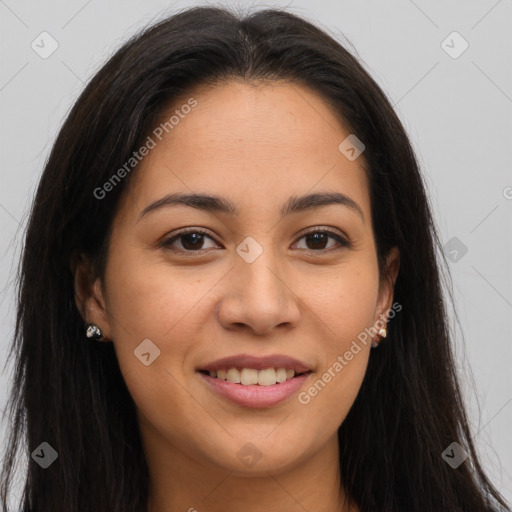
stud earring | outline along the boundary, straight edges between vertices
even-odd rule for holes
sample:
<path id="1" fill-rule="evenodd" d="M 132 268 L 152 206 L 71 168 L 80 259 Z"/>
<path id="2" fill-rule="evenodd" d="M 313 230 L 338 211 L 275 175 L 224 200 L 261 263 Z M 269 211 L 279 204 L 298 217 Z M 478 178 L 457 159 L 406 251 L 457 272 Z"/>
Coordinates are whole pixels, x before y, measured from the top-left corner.
<path id="1" fill-rule="evenodd" d="M 97 325 L 93 324 L 88 324 L 86 330 L 86 337 L 89 339 L 100 340 L 103 336 L 101 330 Z"/>
<path id="2" fill-rule="evenodd" d="M 381 328 L 377 334 L 383 338 L 386 338 L 387 334 L 387 330 L 385 328 Z M 372 348 L 376 348 L 379 344 L 380 343 L 376 341 L 372 341 L 371 346 Z"/>

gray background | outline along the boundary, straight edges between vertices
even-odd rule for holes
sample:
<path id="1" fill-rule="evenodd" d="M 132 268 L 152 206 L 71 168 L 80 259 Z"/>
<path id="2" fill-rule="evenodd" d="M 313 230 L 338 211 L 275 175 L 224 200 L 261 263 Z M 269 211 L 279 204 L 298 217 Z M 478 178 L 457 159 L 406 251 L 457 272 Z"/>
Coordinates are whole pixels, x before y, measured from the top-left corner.
<path id="1" fill-rule="evenodd" d="M 455 288 L 456 309 L 462 323 L 462 331 L 452 322 L 457 337 L 456 350 L 459 366 L 465 376 L 464 385 L 477 444 L 492 479 L 512 503 L 512 335 L 512 239 L 511 235 L 512 197 L 511 149 L 512 75 L 510 52 L 512 45 L 512 1 L 433 2 L 404 0 L 383 2 L 334 0 L 263 3 L 243 1 L 222 4 L 241 8 L 286 7 L 320 25 L 341 41 L 347 37 L 368 70 L 392 100 L 414 144 L 423 167 L 443 245 L 449 243 L 447 254 Z M 181 8 L 200 4 L 196 2 L 175 2 L 131 0 L 102 2 L 98 0 L 37 2 L 0 0 L 0 33 L 2 64 L 0 71 L 0 144 L 2 160 L 0 175 L 0 361 L 5 362 L 14 327 L 14 279 L 28 206 L 57 132 L 70 106 L 91 76 L 119 45 L 143 26 Z M 30 46 L 46 30 L 60 45 L 53 54 L 44 60 Z M 4 409 L 12 374 L 10 364 L 0 375 L 0 408 Z M 464 41 L 449 35 L 456 30 L 469 45 L 465 52 L 453 59 L 463 48 Z M 0 432 L 1 446 L 5 443 L 5 425 Z"/>

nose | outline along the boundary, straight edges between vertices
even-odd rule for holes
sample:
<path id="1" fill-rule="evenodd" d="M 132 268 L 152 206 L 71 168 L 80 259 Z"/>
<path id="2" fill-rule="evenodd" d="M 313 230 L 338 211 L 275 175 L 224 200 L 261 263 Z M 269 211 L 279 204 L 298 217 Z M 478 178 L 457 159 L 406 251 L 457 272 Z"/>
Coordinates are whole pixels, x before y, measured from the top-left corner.
<path id="1" fill-rule="evenodd" d="M 273 256 L 270 250 L 265 250 L 255 261 L 249 263 L 238 257 L 228 277 L 224 282 L 224 291 L 221 295 L 217 307 L 218 320 L 228 330 L 236 329 L 249 331 L 257 335 L 269 335 L 275 328 L 290 329 L 297 325 L 300 318 L 300 301 L 293 289 L 293 285 L 287 277 L 283 263 L 279 264 L 278 257 Z"/>

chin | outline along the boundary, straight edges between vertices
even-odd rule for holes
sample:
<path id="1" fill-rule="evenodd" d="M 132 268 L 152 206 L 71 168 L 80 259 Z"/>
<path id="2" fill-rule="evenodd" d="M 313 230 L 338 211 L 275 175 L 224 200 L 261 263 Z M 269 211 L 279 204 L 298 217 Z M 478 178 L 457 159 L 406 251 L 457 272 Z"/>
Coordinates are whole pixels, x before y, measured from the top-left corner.
<path id="1" fill-rule="evenodd" d="M 211 453 L 207 455 L 213 463 L 238 476 L 257 477 L 268 477 L 268 473 L 277 474 L 291 470 L 306 458 L 304 438 L 297 437 L 297 442 L 290 442 L 290 436 L 286 437 L 286 432 L 278 439 L 268 435 L 272 430 L 266 427 L 264 434 L 256 438 L 244 434 L 230 439 L 228 445 L 216 444 L 216 448 L 221 448 L 215 453 Z"/>

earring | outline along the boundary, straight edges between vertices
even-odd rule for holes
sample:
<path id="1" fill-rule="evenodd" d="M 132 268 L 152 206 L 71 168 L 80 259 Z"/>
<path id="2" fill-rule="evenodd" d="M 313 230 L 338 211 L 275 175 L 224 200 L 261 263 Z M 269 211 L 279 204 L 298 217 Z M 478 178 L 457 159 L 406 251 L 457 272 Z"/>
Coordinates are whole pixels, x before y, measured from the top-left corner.
<path id="1" fill-rule="evenodd" d="M 381 328 L 377 334 L 383 338 L 386 338 L 387 334 L 387 330 L 385 328 Z M 372 340 L 371 346 L 372 348 L 376 348 L 379 344 L 379 342 L 373 341 Z"/>
<path id="2" fill-rule="evenodd" d="M 101 330 L 97 325 L 93 324 L 88 324 L 86 330 L 86 337 L 90 339 L 98 340 L 102 338 L 103 336 Z"/>

